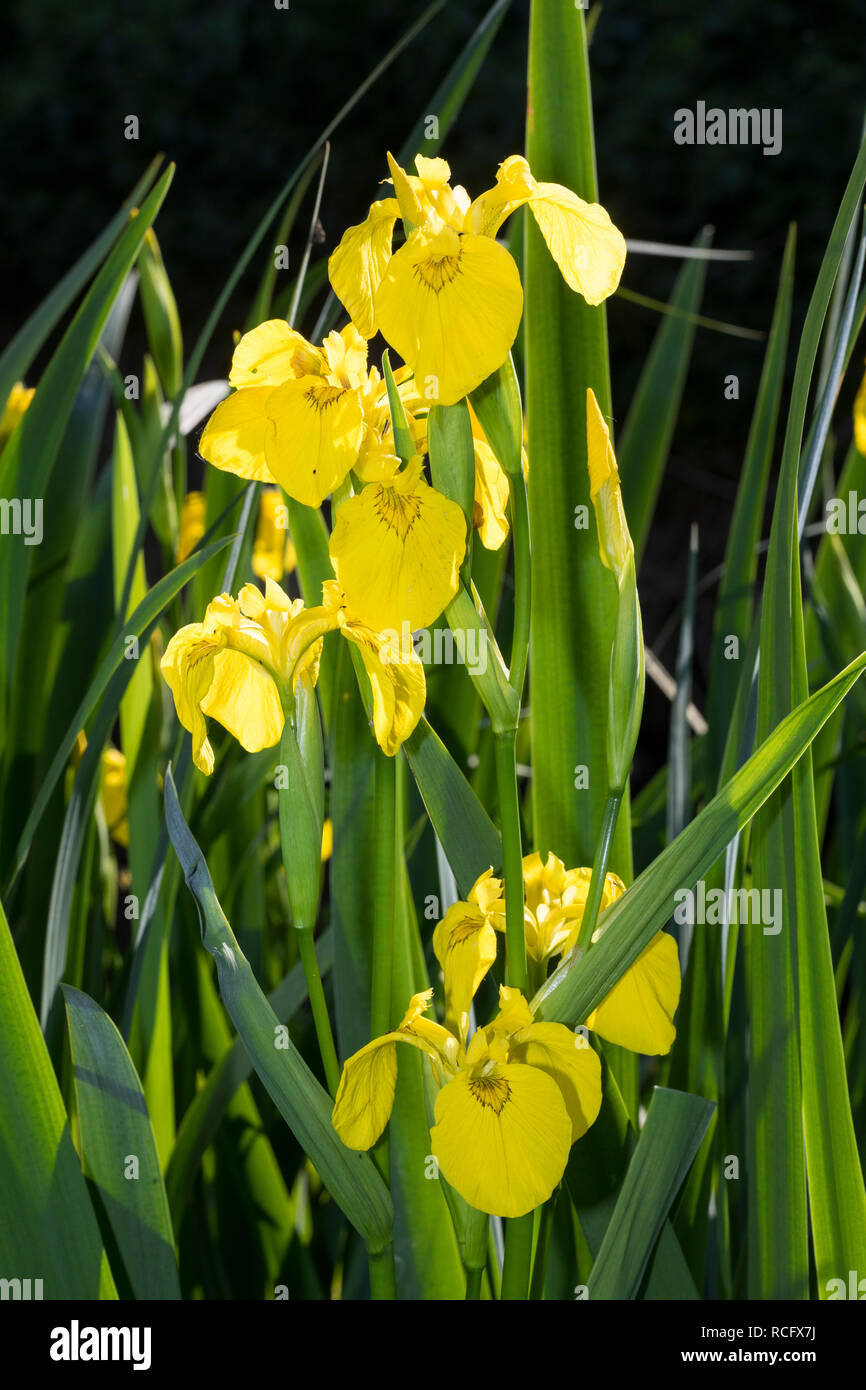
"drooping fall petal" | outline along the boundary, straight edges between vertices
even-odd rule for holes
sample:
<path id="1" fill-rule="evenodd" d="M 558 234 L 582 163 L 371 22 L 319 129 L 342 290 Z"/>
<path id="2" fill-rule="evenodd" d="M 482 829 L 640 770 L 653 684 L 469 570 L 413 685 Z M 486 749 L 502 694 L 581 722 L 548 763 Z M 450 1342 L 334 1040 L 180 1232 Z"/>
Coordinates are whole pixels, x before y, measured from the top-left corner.
<path id="1" fill-rule="evenodd" d="M 466 522 L 459 506 L 430 487 L 421 475 L 421 459 L 416 459 L 389 484 L 371 484 L 341 506 L 330 544 L 331 559 L 349 608 L 373 631 L 401 634 L 405 622 L 411 632 L 433 623 L 456 592 L 466 543 Z"/>
<path id="2" fill-rule="evenodd" d="M 417 388 L 426 402 L 447 405 L 462 399 L 504 362 L 516 336 L 522 311 L 523 294 L 517 267 L 507 250 L 488 238 L 460 233 L 447 226 L 436 232 L 420 226 L 392 257 L 375 298 L 376 321 L 384 337 L 414 370 Z"/>
<path id="3" fill-rule="evenodd" d="M 586 1027 L 609 1041 L 646 1055 L 664 1055 L 669 1052 L 676 1035 L 673 1019 L 680 997 L 681 977 L 676 940 L 669 934 L 660 930 L 608 994 L 586 1020 Z M 602 927 L 592 937 L 596 941 L 606 928 Z"/>
<path id="4" fill-rule="evenodd" d="M 438 1094 L 435 1104 L 435 1125 L 431 1132 L 431 1148 L 444 1178 L 477 1210 L 504 1217 L 522 1216 L 547 1200 L 562 1177 L 572 1140 L 572 1125 L 562 1093 L 555 1081 L 540 1068 L 516 1063 L 489 1062 L 477 1072 L 462 1069 Z"/>

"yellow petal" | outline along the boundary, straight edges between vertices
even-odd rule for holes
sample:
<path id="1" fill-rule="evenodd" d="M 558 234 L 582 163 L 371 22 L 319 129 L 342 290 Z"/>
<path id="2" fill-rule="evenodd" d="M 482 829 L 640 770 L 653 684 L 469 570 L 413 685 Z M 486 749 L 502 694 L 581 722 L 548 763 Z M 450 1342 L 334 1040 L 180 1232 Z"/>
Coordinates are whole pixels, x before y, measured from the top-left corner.
<path id="1" fill-rule="evenodd" d="M 294 568 L 295 560 L 294 546 L 288 536 L 286 509 L 280 490 L 267 488 L 262 491 L 256 533 L 253 547 L 252 568 L 258 578 L 270 578 L 277 583 Z"/>
<path id="2" fill-rule="evenodd" d="M 284 319 L 266 321 L 242 336 L 234 351 L 229 379 L 232 387 L 255 387 L 280 384 L 286 380 L 318 369 L 319 353 L 299 333 L 289 327 Z"/>
<path id="3" fill-rule="evenodd" d="M 567 871 L 562 892 L 563 911 L 561 915 L 565 932 L 559 931 L 556 951 L 564 955 L 577 943 L 592 875 L 591 868 L 579 868 Z M 627 890 L 623 881 L 617 874 L 606 873 L 599 910 L 600 915 Z"/>
<path id="4" fill-rule="evenodd" d="M 429 1006 L 433 990 L 428 990 L 413 997 L 399 1028 L 369 1043 L 348 1059 L 344 1067 L 332 1115 L 332 1122 L 343 1143 L 354 1151 L 368 1149 L 378 1140 L 389 1119 L 393 1105 L 397 1073 L 396 1043 L 402 1042 L 419 1048 L 435 1061 L 440 1060 L 434 1046 L 413 1030 L 426 1021 L 419 1017 Z"/>
<path id="5" fill-rule="evenodd" d="M 274 479 L 266 463 L 264 450 L 267 421 L 265 406 L 273 388 L 265 386 L 238 390 L 218 405 L 203 431 L 198 446 L 201 456 L 215 466 L 241 477 L 273 484 Z"/>
<path id="6" fill-rule="evenodd" d="M 489 550 L 498 550 L 507 538 L 509 531 L 507 512 L 509 493 L 508 479 L 489 444 L 470 404 L 470 413 L 475 455 L 474 524 L 484 547 Z"/>
<path id="7" fill-rule="evenodd" d="M 374 313 L 374 297 L 390 260 L 394 224 L 401 213 L 396 198 L 389 198 L 372 204 L 365 222 L 347 230 L 328 262 L 330 281 L 335 294 L 343 304 L 356 327 L 365 338 L 372 338 L 377 331 Z"/>
<path id="8" fill-rule="evenodd" d="M 178 546 L 174 563 L 179 564 L 190 555 L 205 532 L 206 503 L 203 492 L 194 491 L 187 494 L 184 499 L 180 517 Z"/>
<path id="9" fill-rule="evenodd" d="M 497 945 L 495 932 L 480 909 L 469 903 L 459 902 L 450 907 L 434 930 L 433 941 L 434 951 L 444 973 L 446 1008 L 446 1027 L 465 1043 L 472 1001 L 479 986 L 496 959 Z"/>
<path id="10" fill-rule="evenodd" d="M 109 833 L 116 842 L 125 848 L 129 848 L 129 823 L 127 817 L 128 807 L 126 773 L 126 758 L 120 750 L 110 746 L 103 751 L 100 772 L 100 798 L 103 812 Z"/>
<path id="11" fill-rule="evenodd" d="M 557 1084 L 563 1097 L 572 1125 L 572 1142 L 581 1137 L 597 1118 L 601 1105 L 601 1068 L 599 1058 L 582 1034 L 575 1033 L 561 1024 L 540 1022 L 534 1023 L 517 1033 L 511 1042 L 510 1060 L 541 1068 Z"/>
<path id="12" fill-rule="evenodd" d="M 648 1055 L 664 1055 L 669 1052 L 676 1034 L 673 1019 L 679 1000 L 681 979 L 676 940 L 669 934 L 660 930 L 604 999 L 586 1020 L 586 1026 L 603 1037 L 632 1051 Z M 602 928 L 592 936 L 595 942 L 606 928 Z"/>
<path id="13" fill-rule="evenodd" d="M 354 618 L 345 618 L 340 627 L 341 634 L 358 647 L 370 682 L 373 704 L 373 728 L 379 747 L 389 756 L 393 756 L 414 730 L 422 714 L 426 698 L 426 685 L 423 666 L 413 649 L 405 659 L 394 653 L 379 635 Z"/>
<path id="14" fill-rule="evenodd" d="M 619 583 L 628 559 L 633 552 L 633 546 L 624 511 L 619 474 L 607 424 L 602 414 L 592 388 L 588 388 L 586 400 L 587 448 L 591 498 L 595 513 L 601 558 L 604 565 L 613 572 Z"/>
<path id="15" fill-rule="evenodd" d="M 522 311 L 523 294 L 517 267 L 507 250 L 486 237 L 458 233 L 447 226 L 435 233 L 419 227 L 393 256 L 376 294 L 375 309 L 380 332 L 414 370 L 417 390 L 428 403 L 454 404 L 504 363 L 516 335 Z"/>
<path id="16" fill-rule="evenodd" d="M 526 159 L 512 155 L 499 166 L 496 186 L 474 201 L 467 216 L 467 223 L 477 234 L 494 237 L 507 217 L 522 205 L 528 203 L 554 259 L 570 288 L 582 294 L 589 304 L 597 304 L 613 293 L 619 283 L 626 255 L 624 238 L 601 205 L 587 203 L 562 185 L 535 181 Z"/>
<path id="17" fill-rule="evenodd" d="M 492 911 L 495 905 L 499 903 L 502 896 L 502 880 L 493 877 L 492 866 L 478 878 L 469 893 L 469 901 L 475 904 L 486 914 Z"/>
<path id="18" fill-rule="evenodd" d="M 410 632 L 434 623 L 458 589 L 460 568 L 465 552 L 466 526 L 461 507 L 429 486 L 420 475 L 420 460 L 415 460 L 391 485 L 371 484 L 341 506 L 329 545 L 332 562 L 350 610 L 375 632 L 389 631 L 399 640 L 406 622 Z"/>
<path id="19" fill-rule="evenodd" d="M 358 391 L 332 386 L 319 377 L 309 376 L 287 382 L 270 393 L 267 403 L 268 426 L 265 436 L 265 453 L 268 466 L 274 478 L 290 496 L 307 505 L 317 507 L 343 480 L 356 461 L 364 433 L 363 414 Z"/>
<path id="20" fill-rule="evenodd" d="M 273 679 L 259 664 L 240 652 L 225 648 L 215 654 L 212 681 L 201 703 L 202 713 L 215 719 L 232 734 L 248 752 L 257 752 L 278 743 L 282 733 L 284 718 L 279 693 Z"/>
<path id="21" fill-rule="evenodd" d="M 854 403 L 854 435 L 856 447 L 860 454 L 866 455 L 866 374 L 863 379 L 856 396 Z"/>
<path id="22" fill-rule="evenodd" d="M 543 1070 L 521 1064 L 489 1063 L 483 1076 L 464 1069 L 439 1092 L 435 1105 L 435 1126 L 431 1132 L 431 1147 L 443 1176 L 469 1204 L 481 1211 L 504 1217 L 522 1216 L 548 1199 L 563 1175 L 571 1143 L 572 1126 L 560 1088 Z"/>
<path id="23" fill-rule="evenodd" d="M 568 189 L 555 184 L 539 183 L 529 205 L 551 253 L 569 287 L 582 295 L 590 305 L 597 305 L 611 295 L 619 284 L 626 256 L 625 240 L 601 204 L 588 204 Z"/>
<path id="24" fill-rule="evenodd" d="M 192 734 L 192 753 L 194 764 L 208 776 L 212 772 L 214 764 L 213 751 L 207 737 L 207 727 L 201 706 L 212 681 L 215 654 L 225 642 L 223 634 L 204 636 L 202 623 L 193 623 L 181 628 L 170 640 L 160 664 L 162 674 L 172 692 L 179 721 Z"/>

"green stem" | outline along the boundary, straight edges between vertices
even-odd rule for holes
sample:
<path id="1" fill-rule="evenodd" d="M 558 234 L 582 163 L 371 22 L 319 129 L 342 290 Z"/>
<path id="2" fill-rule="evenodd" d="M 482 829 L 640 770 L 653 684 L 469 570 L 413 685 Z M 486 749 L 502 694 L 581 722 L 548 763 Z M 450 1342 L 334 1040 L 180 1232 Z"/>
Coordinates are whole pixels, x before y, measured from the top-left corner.
<path id="1" fill-rule="evenodd" d="M 539 1230 L 529 1296 L 531 1301 L 538 1301 L 543 1300 L 547 1257 L 551 1232 L 553 1225 L 553 1217 L 556 1200 L 556 1192 L 541 1209 Z"/>
<path id="2" fill-rule="evenodd" d="M 466 1269 L 466 1292 L 465 1297 L 466 1301 L 480 1300 L 483 1269 L 481 1268 Z"/>
<path id="3" fill-rule="evenodd" d="M 389 1244 L 381 1252 L 368 1252 L 369 1270 L 371 1297 L 372 1301 L 394 1301 L 397 1296 L 393 1244 Z"/>
<path id="4" fill-rule="evenodd" d="M 340 1069 L 316 954 L 312 928 L 298 927 L 296 933 L 310 1001 L 318 1043 L 329 1091 L 332 1097 L 336 1097 L 340 1079 Z"/>
<path id="5" fill-rule="evenodd" d="M 375 758 L 375 805 L 376 839 L 375 880 L 375 912 L 373 931 L 371 1004 L 371 1026 L 373 1038 L 381 1037 L 390 1030 L 391 1012 L 393 938 L 394 925 L 396 860 L 395 847 L 396 785 L 395 777 L 396 761 L 377 751 Z"/>
<path id="6" fill-rule="evenodd" d="M 527 488 L 522 471 L 518 477 L 509 476 L 509 483 L 512 519 L 515 593 L 514 598 L 514 622 L 509 680 L 518 697 L 522 696 L 529 650 L 531 605 L 531 548 Z"/>
<path id="7" fill-rule="evenodd" d="M 530 1212 L 522 1217 L 507 1219 L 505 1231 L 505 1254 L 503 1270 L 501 1296 L 502 1300 L 526 1300 L 528 1296 L 534 1223 L 534 1214 Z"/>
<path id="8" fill-rule="evenodd" d="M 577 945 L 579 950 L 589 949 L 596 923 L 605 883 L 609 855 L 619 811 L 625 789 L 610 790 L 604 811 L 600 837 L 593 866 L 591 881 L 580 929 Z"/>
<path id="9" fill-rule="evenodd" d="M 528 983 L 525 938 L 523 875 L 520 813 L 516 769 L 516 730 L 495 734 L 494 745 L 503 847 L 506 913 L 506 984 L 520 990 L 525 996 L 528 992 Z"/>

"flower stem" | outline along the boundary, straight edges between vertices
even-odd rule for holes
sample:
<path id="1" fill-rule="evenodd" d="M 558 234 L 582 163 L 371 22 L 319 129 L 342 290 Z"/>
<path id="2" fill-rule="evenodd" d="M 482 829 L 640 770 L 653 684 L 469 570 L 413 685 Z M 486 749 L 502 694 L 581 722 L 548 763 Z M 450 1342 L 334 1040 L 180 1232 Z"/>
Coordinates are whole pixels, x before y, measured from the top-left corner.
<path id="1" fill-rule="evenodd" d="M 483 1272 L 483 1268 L 468 1268 L 466 1271 L 466 1292 L 465 1297 L 466 1301 L 480 1300 L 480 1296 Z"/>
<path id="2" fill-rule="evenodd" d="M 531 605 L 531 549 L 527 489 L 522 472 L 519 477 L 509 476 L 509 482 L 512 518 L 515 592 L 514 601 L 514 620 L 509 680 L 518 697 L 522 697 L 529 649 Z"/>
<path id="3" fill-rule="evenodd" d="M 396 855 L 395 850 L 396 784 L 396 761 L 376 751 L 375 760 L 375 793 L 376 853 L 374 870 L 375 906 L 373 932 L 371 1006 L 371 1028 L 374 1039 L 389 1032 L 391 1022 L 392 964 L 395 903 Z"/>
<path id="4" fill-rule="evenodd" d="M 625 789 L 610 790 L 605 807 L 600 835 L 593 867 L 591 881 L 580 929 L 577 945 L 578 949 L 589 949 L 597 919 L 605 883 L 609 854 L 618 815 Z"/>
<path id="5" fill-rule="evenodd" d="M 296 932 L 319 1047 L 329 1091 L 332 1097 L 336 1097 L 340 1079 L 340 1069 L 316 954 L 312 928 L 299 928 Z"/>
<path id="6" fill-rule="evenodd" d="M 516 729 L 496 734 L 494 740 L 496 770 L 502 832 L 506 911 L 506 980 L 509 986 L 516 987 L 525 995 L 528 991 L 528 982 L 525 940 L 523 874 L 520 813 L 516 769 Z"/>
<path id="7" fill-rule="evenodd" d="M 371 1295 L 372 1301 L 393 1301 L 397 1298 L 393 1246 L 390 1244 L 381 1251 L 377 1252 L 368 1252 L 369 1271 Z"/>
<path id="8" fill-rule="evenodd" d="M 540 1215 L 540 1223 L 529 1297 L 531 1301 L 543 1301 L 547 1258 L 557 1194 L 556 1192 L 542 1207 Z"/>
<path id="9" fill-rule="evenodd" d="M 526 1300 L 528 1296 L 534 1224 L 534 1213 L 530 1212 L 524 1216 L 507 1220 L 505 1231 L 505 1254 L 502 1279 L 501 1300 Z"/>

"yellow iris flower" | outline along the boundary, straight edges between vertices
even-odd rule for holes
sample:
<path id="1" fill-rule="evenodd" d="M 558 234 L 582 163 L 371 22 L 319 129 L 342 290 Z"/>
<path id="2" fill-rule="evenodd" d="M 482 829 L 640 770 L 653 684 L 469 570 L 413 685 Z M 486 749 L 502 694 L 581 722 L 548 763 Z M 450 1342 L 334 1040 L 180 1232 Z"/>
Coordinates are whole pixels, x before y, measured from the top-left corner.
<path id="1" fill-rule="evenodd" d="M 676 1034 L 673 1019 L 680 999 L 681 979 L 676 941 L 670 934 L 660 930 L 585 1022 L 586 1027 L 609 1041 L 645 1055 L 664 1055 L 669 1052 Z M 592 875 L 590 868 L 566 869 L 562 861 L 551 853 L 544 862 L 537 852 L 523 859 L 525 940 L 528 957 L 539 963 L 566 955 L 577 943 Z M 505 899 L 500 881 L 491 877 L 490 870 L 479 879 L 469 895 L 469 904 L 454 904 L 436 930 L 434 949 L 443 968 L 448 955 L 445 924 L 449 922 L 459 1003 L 465 999 L 467 970 L 470 953 L 490 952 L 490 931 L 505 932 Z M 627 890 L 618 875 L 607 873 L 600 906 L 602 913 Z M 473 929 L 471 941 L 462 942 L 456 934 L 463 923 L 463 936 L 468 938 L 470 921 Z M 602 922 L 592 935 L 595 944 L 607 928 Z"/>
<path id="2" fill-rule="evenodd" d="M 397 1075 L 396 1043 L 413 1045 L 429 1059 L 439 1089 L 435 1102 L 430 1148 L 446 1181 L 477 1210 L 504 1217 L 522 1216 L 549 1198 L 562 1178 L 572 1143 L 583 1135 L 597 1117 L 601 1103 L 600 1060 L 584 1039 L 561 1024 L 537 1023 L 519 990 L 500 988 L 500 1012 L 489 1026 L 476 1030 L 467 1048 L 450 1029 L 422 1016 L 430 1006 L 432 989 L 414 996 L 398 1029 L 368 1044 L 346 1061 L 333 1112 L 333 1124 L 344 1143 L 352 1149 L 368 1149 L 377 1141 L 391 1116 Z M 446 999 L 452 981 L 446 972 Z"/>
<path id="3" fill-rule="evenodd" d="M 194 764 L 208 776 L 213 770 L 215 756 L 207 736 L 206 717 L 214 718 L 251 753 L 278 744 L 284 726 L 284 708 L 302 675 L 315 685 L 323 635 L 336 630 L 358 647 L 373 690 L 373 730 L 383 751 L 392 756 L 418 723 L 427 696 L 422 665 L 412 651 L 404 660 L 382 659 L 383 640 L 348 610 L 335 582 L 323 585 L 323 605 L 306 610 L 302 600 L 291 600 L 274 580 L 267 578 L 264 596 L 254 584 L 245 585 L 236 600 L 224 593 L 209 604 L 203 622 L 186 625 L 171 638 L 161 662 L 161 671 L 172 692 L 180 724 L 191 733 Z"/>
<path id="4" fill-rule="evenodd" d="M 342 482 L 358 457 L 365 430 L 362 396 L 367 380 L 367 344 L 351 323 L 339 333 L 332 332 L 317 349 L 281 320 L 270 320 L 242 336 L 235 350 L 228 382 L 235 391 L 215 409 L 201 437 L 198 450 L 208 462 L 242 477 L 281 485 L 291 497 L 315 508 Z"/>
<path id="5" fill-rule="evenodd" d="M 124 847 L 129 848 L 130 838 L 128 815 L 128 797 L 126 777 L 126 756 L 119 750 L 110 745 L 103 750 L 100 771 L 100 799 L 108 830 L 115 842 Z"/>
<path id="6" fill-rule="evenodd" d="M 333 567 L 350 608 L 374 631 L 402 633 L 404 621 L 412 631 L 432 625 L 457 591 L 466 544 L 466 522 L 460 506 L 428 485 L 422 475 L 422 459 L 416 455 L 401 472 L 386 482 L 370 483 L 340 506 L 329 547 Z"/>
<path id="7" fill-rule="evenodd" d="M 516 335 L 522 313 L 523 295 L 516 263 L 496 238 L 504 219 L 527 203 L 568 285 L 596 305 L 616 290 L 625 260 L 625 241 L 600 204 L 588 204 L 560 184 L 538 183 L 522 156 L 511 156 L 499 166 L 496 185 L 472 202 L 463 187 L 450 187 L 451 170 L 444 159 L 416 156 L 417 175 L 408 175 L 387 155 L 396 196 L 373 203 L 364 222 L 348 229 L 329 261 L 331 286 L 366 339 L 380 331 L 413 369 L 421 396 L 430 403 L 454 404 L 504 363 Z M 393 227 L 401 216 L 408 234 L 404 245 L 392 252 Z"/>
<path id="8" fill-rule="evenodd" d="M 252 570 L 259 579 L 270 578 L 278 584 L 295 569 L 297 561 L 295 547 L 283 521 L 281 509 L 285 508 L 280 491 L 274 488 L 266 488 L 262 490 L 252 557 Z"/>
<path id="9" fill-rule="evenodd" d="M 856 396 L 854 403 L 854 436 L 856 447 L 859 453 L 866 455 L 866 374 L 863 379 Z"/>
<path id="10" fill-rule="evenodd" d="M 206 501 L 203 491 L 193 491 L 186 494 L 183 501 L 179 524 L 179 535 L 175 561 L 178 565 L 190 555 L 205 533 L 206 527 Z"/>
<path id="11" fill-rule="evenodd" d="M 26 388 L 22 382 L 18 382 L 13 387 L 0 416 L 0 450 L 3 449 L 28 408 L 35 393 L 35 388 Z"/>

